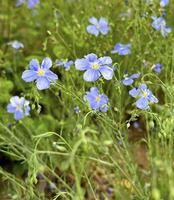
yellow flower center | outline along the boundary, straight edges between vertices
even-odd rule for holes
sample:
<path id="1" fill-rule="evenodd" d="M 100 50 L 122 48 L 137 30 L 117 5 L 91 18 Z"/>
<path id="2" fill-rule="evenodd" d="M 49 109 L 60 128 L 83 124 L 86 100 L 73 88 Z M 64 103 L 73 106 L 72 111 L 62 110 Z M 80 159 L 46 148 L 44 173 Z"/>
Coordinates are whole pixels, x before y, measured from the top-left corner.
<path id="1" fill-rule="evenodd" d="M 95 98 L 97 102 L 100 102 L 101 98 L 98 96 Z"/>
<path id="2" fill-rule="evenodd" d="M 44 76 L 45 75 L 45 71 L 43 69 L 39 69 L 38 72 L 39 77 L 40 76 Z"/>
<path id="3" fill-rule="evenodd" d="M 95 62 L 92 66 L 92 68 L 97 70 L 97 68 L 98 70 L 100 66 L 96 63 Z"/>
<path id="4" fill-rule="evenodd" d="M 21 105 L 17 105 L 16 108 L 17 110 L 21 110 Z"/>
<path id="5" fill-rule="evenodd" d="M 148 95 L 148 94 L 145 90 L 145 93 L 144 91 L 142 95 L 145 97 L 149 96 Z"/>

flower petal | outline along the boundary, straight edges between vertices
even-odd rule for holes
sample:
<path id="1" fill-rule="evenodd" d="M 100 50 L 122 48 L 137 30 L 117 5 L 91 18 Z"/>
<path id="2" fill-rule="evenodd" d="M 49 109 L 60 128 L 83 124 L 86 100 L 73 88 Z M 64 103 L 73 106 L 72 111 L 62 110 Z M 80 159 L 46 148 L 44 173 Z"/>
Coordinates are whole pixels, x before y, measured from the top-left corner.
<path id="1" fill-rule="evenodd" d="M 111 57 L 107 56 L 99 58 L 99 61 L 101 65 L 111 65 L 112 64 L 112 60 Z"/>
<path id="2" fill-rule="evenodd" d="M 98 58 L 96 54 L 92 53 L 85 56 L 85 58 L 90 62 L 96 62 Z"/>
<path id="3" fill-rule="evenodd" d="M 107 66 L 102 66 L 102 68 L 101 66 L 99 70 L 100 72 L 104 78 L 104 79 L 109 80 L 111 80 L 113 76 L 113 69 Z"/>
<path id="4" fill-rule="evenodd" d="M 23 112 L 21 111 L 23 110 L 16 110 L 15 115 L 14 113 L 14 118 L 17 120 L 19 120 L 23 118 L 24 116 Z"/>
<path id="5" fill-rule="evenodd" d="M 32 59 L 29 64 L 29 69 L 32 70 L 38 71 L 38 70 L 40 67 L 39 63 L 37 59 Z"/>
<path id="6" fill-rule="evenodd" d="M 87 32 L 93 35 L 98 36 L 99 35 L 99 31 L 95 25 L 91 25 L 87 26 Z"/>
<path id="7" fill-rule="evenodd" d="M 144 110 L 149 108 L 148 103 L 148 102 L 147 98 L 143 97 L 141 98 L 136 101 L 136 105 L 139 109 L 143 109 Z"/>
<path id="8" fill-rule="evenodd" d="M 56 74 L 49 70 L 47 70 L 45 74 L 45 77 L 48 78 L 49 81 L 53 81 L 58 79 L 58 78 L 57 74 Z"/>
<path id="9" fill-rule="evenodd" d="M 133 83 L 133 79 L 129 78 L 124 78 L 126 79 L 122 80 L 123 85 L 127 86 L 132 84 Z"/>
<path id="10" fill-rule="evenodd" d="M 130 95 L 135 98 L 136 98 L 140 91 L 139 87 L 138 89 L 136 88 L 134 88 L 129 91 L 129 95 Z"/>
<path id="11" fill-rule="evenodd" d="M 8 104 L 7 107 L 7 112 L 12 113 L 14 113 L 16 109 L 16 107 L 11 104 Z"/>
<path id="12" fill-rule="evenodd" d="M 38 78 L 36 82 L 37 82 L 36 87 L 37 85 L 38 90 L 42 90 L 46 89 L 50 87 L 50 81 L 45 77 L 42 77 Z"/>
<path id="13" fill-rule="evenodd" d="M 133 74 L 128 78 L 135 79 L 140 77 L 140 73 L 135 73 Z"/>
<path id="14" fill-rule="evenodd" d="M 42 62 L 41 66 L 43 69 L 47 69 L 51 68 L 52 64 L 52 60 L 50 58 L 46 57 Z"/>
<path id="15" fill-rule="evenodd" d="M 31 82 L 37 79 L 37 72 L 33 70 L 25 70 L 22 75 L 22 79 L 26 82 Z"/>
<path id="16" fill-rule="evenodd" d="M 93 17 L 92 16 L 89 20 L 90 23 L 94 25 L 98 25 L 98 21 L 97 18 Z"/>
<path id="17" fill-rule="evenodd" d="M 99 21 L 100 31 L 102 34 L 106 35 L 109 31 L 108 24 L 108 20 L 105 18 L 101 17 Z"/>
<path id="18" fill-rule="evenodd" d="M 77 59 L 75 62 L 75 66 L 77 70 L 83 71 L 87 69 L 89 69 L 90 66 L 88 60 L 87 60 L 84 58 L 80 59 Z"/>
<path id="19" fill-rule="evenodd" d="M 85 81 L 90 82 L 96 81 L 100 76 L 100 72 L 97 70 L 92 69 L 88 69 L 84 74 L 83 77 Z"/>

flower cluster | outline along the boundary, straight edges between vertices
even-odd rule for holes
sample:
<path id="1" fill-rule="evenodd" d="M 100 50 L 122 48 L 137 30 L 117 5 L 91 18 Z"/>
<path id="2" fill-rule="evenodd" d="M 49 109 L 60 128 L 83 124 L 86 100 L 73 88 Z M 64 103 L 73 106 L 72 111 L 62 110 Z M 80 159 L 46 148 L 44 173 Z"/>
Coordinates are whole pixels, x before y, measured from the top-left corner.
<path id="1" fill-rule="evenodd" d="M 112 80 L 114 73 L 114 69 L 112 66 L 112 60 L 110 56 L 98 57 L 95 53 L 91 53 L 81 58 L 79 58 L 74 61 L 70 60 L 64 60 L 56 61 L 56 66 L 63 66 L 66 71 L 70 70 L 70 68 L 74 63 L 76 69 L 80 71 L 85 71 L 83 75 L 83 79 L 88 82 L 95 82 L 101 77 L 106 80 Z M 29 64 L 29 69 L 24 71 L 22 74 L 22 79 L 26 82 L 36 82 L 36 86 L 38 90 L 48 89 L 52 83 L 54 83 L 58 78 L 57 74 L 53 73 L 50 69 L 52 66 L 52 61 L 49 57 L 45 57 L 42 62 L 40 66 L 38 59 L 32 59 Z M 128 92 L 133 97 L 137 99 L 136 106 L 141 109 L 148 109 L 150 103 L 156 103 L 159 101 L 157 99 L 147 87 L 145 84 L 141 84 L 138 88 L 134 88 Z M 89 102 L 91 109 L 98 110 L 104 112 L 108 111 L 108 97 L 103 93 L 99 95 L 99 89 L 96 87 L 92 87 L 90 91 L 86 92 L 85 98 Z M 10 103 L 7 108 L 7 111 L 14 114 L 17 120 L 21 119 L 25 116 L 29 115 L 30 108 L 29 106 L 29 102 L 22 97 L 20 98 L 16 96 L 11 98 Z M 109 26 L 107 18 L 101 17 L 98 20 L 96 17 L 92 17 L 88 20 L 91 24 L 87 26 L 86 31 L 90 34 L 97 36 L 100 34 L 104 35 L 108 34 L 109 30 Z M 166 25 L 166 21 L 163 17 L 159 17 L 153 16 L 152 27 L 157 30 L 161 32 L 162 36 L 165 37 L 171 32 L 171 28 Z M 119 55 L 123 56 L 131 54 L 131 49 L 132 47 L 130 43 L 127 44 L 117 43 L 116 44 L 111 52 L 113 54 L 117 53 Z M 125 74 L 123 80 L 121 80 L 123 85 L 128 86 L 132 84 L 134 80 L 140 77 L 140 73 L 135 73 L 131 75 Z M 16 4 L 18 6 L 23 3 L 27 3 L 29 8 L 32 8 L 41 1 L 39 0 L 18 0 Z M 16 49 L 24 48 L 24 45 L 16 40 L 9 43 L 7 43 Z M 155 72 L 160 73 L 162 66 L 161 64 L 157 63 L 152 68 Z M 160 3 L 161 7 L 167 6 L 169 2 L 168 0 L 161 0 Z M 77 113 L 79 112 L 79 106 L 74 107 L 74 112 Z"/>

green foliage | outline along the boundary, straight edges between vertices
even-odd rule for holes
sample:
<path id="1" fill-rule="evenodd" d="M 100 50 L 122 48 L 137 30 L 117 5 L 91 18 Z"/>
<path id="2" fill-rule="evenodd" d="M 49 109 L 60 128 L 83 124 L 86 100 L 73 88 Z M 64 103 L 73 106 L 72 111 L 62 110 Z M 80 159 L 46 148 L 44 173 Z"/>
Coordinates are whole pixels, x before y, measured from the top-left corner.
<path id="1" fill-rule="evenodd" d="M 108 0 L 41 0 L 34 10 L 28 9 L 26 4 L 16 7 L 15 0 L 0 0 L 0 7 L 0 143 L 0 186 L 0 199 L 21 200 L 44 200 L 71 199 L 75 200 L 94 199 L 147 200 L 174 199 L 173 143 L 174 119 L 173 114 L 174 102 L 173 71 L 174 49 L 174 38 L 172 32 L 165 38 L 151 27 L 152 15 L 161 16 L 163 11 L 160 7 L 157 0 L 150 6 L 138 0 L 130 0 L 127 6 L 123 0 L 112 1 Z M 88 83 L 83 80 L 82 72 L 77 71 L 74 66 L 68 72 L 54 64 L 52 70 L 59 75 L 59 80 L 47 90 L 38 91 L 34 83 L 26 83 L 21 78 L 22 72 L 28 68 L 28 64 L 31 59 L 36 58 L 41 62 L 46 55 L 54 61 L 63 59 L 74 60 L 90 53 L 95 53 L 99 56 L 111 56 L 116 70 L 113 78 L 110 82 L 100 79 L 94 83 Z M 129 89 L 121 84 L 125 69 L 130 73 L 141 72 L 141 78 L 135 82 L 135 87 L 144 81 L 160 100 L 157 105 L 152 105 L 150 110 L 142 111 L 135 108 L 134 101 L 128 94 Z M 109 97 L 110 108 L 107 113 L 92 111 L 83 97 L 91 86 L 96 86 Z M 31 115 L 20 121 L 14 121 L 13 114 L 7 113 L 6 108 L 11 97 L 16 95 L 23 96 L 30 101 Z M 110 31 L 108 35 L 95 37 L 85 32 L 90 16 L 105 17 L 109 20 Z M 131 42 L 132 46 L 132 54 L 124 57 L 110 54 L 116 42 L 126 43 Z M 174 1 L 170 0 L 170 5 L 166 8 L 167 16 L 167 23 L 173 27 L 173 21 L 174 15 L 173 11 Z M 13 40 L 18 40 L 24 44 L 24 48 L 19 50 L 14 49 L 7 43 Z M 151 67 L 156 63 L 164 64 L 161 74 L 155 74 Z M 136 129 L 132 126 L 134 121 L 140 122 L 140 128 Z M 77 104 L 81 110 L 78 114 L 74 113 L 74 108 Z M 128 17 L 119 15 L 126 12 L 132 14 Z M 50 190 L 50 183 L 55 183 L 55 188 Z M 42 178 L 38 179 L 38 174 L 42 174 Z M 112 194 L 107 190 L 112 189 Z"/>

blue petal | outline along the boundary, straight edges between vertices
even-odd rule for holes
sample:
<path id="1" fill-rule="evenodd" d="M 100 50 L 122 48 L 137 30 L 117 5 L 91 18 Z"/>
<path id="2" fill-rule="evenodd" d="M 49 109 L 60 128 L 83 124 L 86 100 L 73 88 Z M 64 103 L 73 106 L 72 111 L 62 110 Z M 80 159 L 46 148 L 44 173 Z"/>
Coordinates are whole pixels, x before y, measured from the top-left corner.
<path id="1" fill-rule="evenodd" d="M 87 26 L 87 32 L 93 35 L 98 36 L 99 35 L 99 31 L 95 25 L 91 25 Z"/>
<path id="2" fill-rule="evenodd" d="M 108 20 L 105 18 L 101 17 L 99 21 L 100 31 L 101 33 L 105 35 L 106 34 L 109 32 L 108 24 Z"/>
<path id="3" fill-rule="evenodd" d="M 130 95 L 135 98 L 136 98 L 140 91 L 139 89 L 135 88 L 134 88 L 129 91 L 129 95 Z"/>
<path id="4" fill-rule="evenodd" d="M 98 25 L 98 21 L 97 18 L 93 17 L 92 16 L 89 20 L 90 23 L 94 25 Z"/>
<path id="5" fill-rule="evenodd" d="M 38 71 L 38 70 L 40 67 L 39 63 L 37 59 L 32 59 L 29 64 L 30 71 L 31 70 L 33 70 Z"/>
<path id="6" fill-rule="evenodd" d="M 124 78 L 126 79 L 122 80 L 122 83 L 126 86 L 131 85 L 133 83 L 133 79 L 129 78 Z"/>
<path id="7" fill-rule="evenodd" d="M 92 87 L 91 89 L 90 87 L 90 91 L 94 96 L 98 96 L 98 93 L 99 91 L 97 87 Z"/>
<path id="8" fill-rule="evenodd" d="M 23 118 L 24 116 L 23 112 L 21 111 L 23 110 L 16 110 L 15 115 L 14 113 L 14 118 L 17 120 L 19 120 Z"/>
<path id="9" fill-rule="evenodd" d="M 46 89 L 50 87 L 50 81 L 45 77 L 39 77 L 36 82 L 37 84 L 36 85 L 38 89 L 38 90 L 42 90 Z"/>
<path id="10" fill-rule="evenodd" d="M 80 70 L 81 71 L 85 71 L 83 70 L 89 69 L 90 66 L 88 60 L 87 60 L 84 58 L 80 59 L 78 59 L 75 61 L 75 65 L 76 69 Z"/>
<path id="11" fill-rule="evenodd" d="M 25 2 L 25 0 L 19 0 L 16 2 L 16 6 L 19 6 Z"/>
<path id="12" fill-rule="evenodd" d="M 11 96 L 10 102 L 12 105 L 12 106 L 16 107 L 19 103 L 20 105 L 20 98 L 17 96 L 13 96 L 12 98 Z"/>
<path id="13" fill-rule="evenodd" d="M 113 76 L 113 69 L 109 67 L 105 66 L 102 66 L 102 68 L 101 66 L 99 70 L 100 72 L 104 78 L 104 79 L 109 80 L 111 80 Z"/>
<path id="14" fill-rule="evenodd" d="M 58 79 L 58 76 L 56 74 L 49 70 L 47 70 L 45 74 L 46 78 L 48 78 L 49 81 L 53 81 Z"/>
<path id="15" fill-rule="evenodd" d="M 111 65 L 112 64 L 112 60 L 111 57 L 107 56 L 99 58 L 99 61 L 101 65 Z"/>
<path id="16" fill-rule="evenodd" d="M 28 6 L 31 10 L 36 4 L 38 4 L 40 0 L 28 0 Z"/>
<path id="17" fill-rule="evenodd" d="M 160 6 L 163 7 L 167 6 L 169 4 L 169 0 L 161 0 L 160 2 Z"/>
<path id="18" fill-rule="evenodd" d="M 97 70 L 92 69 L 88 69 L 84 74 L 83 77 L 85 81 L 90 82 L 96 81 L 100 76 L 100 72 Z"/>
<path id="19" fill-rule="evenodd" d="M 37 79 L 37 72 L 33 70 L 25 70 L 22 75 L 22 79 L 26 82 L 31 82 Z"/>
<path id="20" fill-rule="evenodd" d="M 43 69 L 47 69 L 51 68 L 52 64 L 52 60 L 50 58 L 46 57 L 42 62 L 41 66 Z"/>
<path id="21" fill-rule="evenodd" d="M 147 89 L 147 85 L 145 84 L 140 84 L 139 86 L 139 90 L 140 89 L 143 91 Z"/>
<path id="22" fill-rule="evenodd" d="M 136 105 L 139 109 L 143 109 L 144 110 L 149 108 L 148 103 L 148 102 L 147 98 L 143 97 L 141 98 L 136 101 Z"/>
<path id="23" fill-rule="evenodd" d="M 98 59 L 97 55 L 93 53 L 89 54 L 84 57 L 90 62 L 96 62 Z"/>
<path id="24" fill-rule="evenodd" d="M 135 79 L 140 77 L 140 73 L 135 73 L 133 74 L 128 78 Z"/>
<path id="25" fill-rule="evenodd" d="M 12 113 L 14 113 L 16 109 L 16 107 L 11 104 L 8 104 L 7 107 L 7 112 Z"/>

